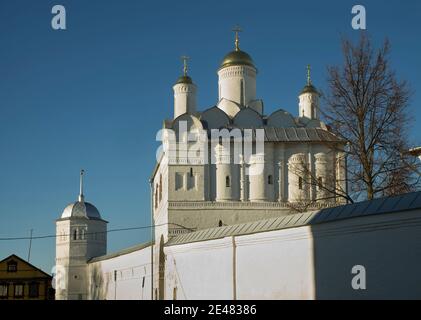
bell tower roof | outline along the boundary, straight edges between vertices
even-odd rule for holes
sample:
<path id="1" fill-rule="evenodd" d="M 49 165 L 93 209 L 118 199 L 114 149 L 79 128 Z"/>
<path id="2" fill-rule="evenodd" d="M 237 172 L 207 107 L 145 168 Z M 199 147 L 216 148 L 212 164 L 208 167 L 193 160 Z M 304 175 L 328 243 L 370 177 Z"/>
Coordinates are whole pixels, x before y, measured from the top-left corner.
<path id="1" fill-rule="evenodd" d="M 303 89 L 300 94 L 310 93 L 319 94 L 315 86 L 313 86 L 311 79 L 311 66 L 309 65 L 307 65 L 307 83 Z"/>
<path id="2" fill-rule="evenodd" d="M 221 69 L 227 67 L 235 65 L 247 65 L 255 68 L 254 63 L 250 55 L 247 53 L 243 51 L 239 50 L 234 50 L 236 51 L 232 51 L 225 56 L 220 66 Z"/>
<path id="3" fill-rule="evenodd" d="M 178 78 L 175 84 L 182 84 L 180 83 L 189 84 L 193 84 L 192 78 L 187 75 L 188 71 L 188 66 L 187 62 L 190 58 L 187 56 L 182 56 L 181 58 L 183 62 L 183 75 Z"/>
<path id="4" fill-rule="evenodd" d="M 244 51 L 240 50 L 239 44 L 240 44 L 239 38 L 239 34 L 242 30 L 237 26 L 232 30 L 235 32 L 235 42 L 234 40 L 235 49 L 227 54 L 223 59 L 221 65 L 220 64 L 220 69 L 231 66 L 238 65 L 247 65 L 255 68 L 254 63 L 250 55 Z"/>
<path id="5" fill-rule="evenodd" d="M 100 213 L 96 207 L 90 203 L 85 202 L 85 198 L 83 192 L 83 179 L 85 171 L 83 168 L 80 172 L 80 188 L 79 192 L 78 201 L 72 203 L 67 206 L 64 210 L 61 216 L 62 219 L 66 218 L 79 217 L 91 219 L 101 219 Z"/>

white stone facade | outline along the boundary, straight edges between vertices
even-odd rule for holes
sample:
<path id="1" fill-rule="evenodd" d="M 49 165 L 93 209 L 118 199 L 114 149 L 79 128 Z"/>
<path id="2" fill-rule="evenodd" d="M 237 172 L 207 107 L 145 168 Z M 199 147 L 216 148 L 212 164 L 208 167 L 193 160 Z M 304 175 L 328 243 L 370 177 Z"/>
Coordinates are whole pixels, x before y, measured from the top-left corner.
<path id="1" fill-rule="evenodd" d="M 190 114 L 194 114 L 196 111 L 196 93 L 197 89 L 195 85 L 186 83 L 181 83 L 173 85 L 174 97 L 174 118 L 186 113 Z"/>
<path id="2" fill-rule="evenodd" d="M 72 217 L 57 220 L 56 225 L 56 279 L 57 283 L 56 288 L 56 300 L 84 300 L 88 298 L 88 277 L 87 262 L 90 258 L 101 256 L 105 254 L 107 245 L 106 222 L 99 220 L 91 220 L 87 218 L 79 218 Z"/>
<path id="3" fill-rule="evenodd" d="M 223 99 L 233 102 L 240 106 L 247 106 L 252 105 L 251 108 L 261 114 L 263 111 L 262 109 L 253 105 L 253 103 L 256 99 L 256 79 L 257 71 L 254 67 L 238 65 L 236 66 L 230 66 L 219 70 L 218 74 L 219 102 Z M 225 105 L 221 105 L 221 109 L 228 115 L 234 118 L 236 112 Z"/>
<path id="4" fill-rule="evenodd" d="M 83 176 L 84 172 L 82 169 L 80 179 L 80 193 L 77 201 L 70 204 L 65 208 L 60 218 L 56 220 L 56 252 L 55 279 L 56 300 L 84 300 L 89 298 L 89 274 L 87 262 L 92 258 L 105 255 L 107 246 L 107 221 L 103 220 L 97 208 L 89 202 L 86 202 L 83 193 Z"/>

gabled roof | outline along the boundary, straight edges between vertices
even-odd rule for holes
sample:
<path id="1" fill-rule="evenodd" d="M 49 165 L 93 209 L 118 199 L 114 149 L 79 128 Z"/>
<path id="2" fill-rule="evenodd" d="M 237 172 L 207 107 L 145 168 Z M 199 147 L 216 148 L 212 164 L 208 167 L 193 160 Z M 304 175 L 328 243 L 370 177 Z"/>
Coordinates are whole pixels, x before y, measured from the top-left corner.
<path id="1" fill-rule="evenodd" d="M 314 212 L 295 214 L 241 224 L 212 228 L 184 234 L 173 237 L 167 242 L 166 246 L 170 246 L 195 242 L 218 239 L 227 237 L 251 234 L 285 229 L 310 225 L 314 225 L 359 217 L 387 214 L 391 213 L 421 209 L 421 192 L 415 192 L 398 196 L 382 198 L 358 203 L 329 208 Z"/>
<path id="2" fill-rule="evenodd" d="M 48 274 L 39 268 L 33 265 L 27 261 L 20 257 L 14 254 L 13 254 L 9 256 L 0 261 L 0 264 L 8 260 L 15 259 L 13 260 L 18 260 L 32 268 L 36 271 L 37 271 L 52 279 L 52 276 Z M 19 272 L 19 269 L 18 270 Z"/>

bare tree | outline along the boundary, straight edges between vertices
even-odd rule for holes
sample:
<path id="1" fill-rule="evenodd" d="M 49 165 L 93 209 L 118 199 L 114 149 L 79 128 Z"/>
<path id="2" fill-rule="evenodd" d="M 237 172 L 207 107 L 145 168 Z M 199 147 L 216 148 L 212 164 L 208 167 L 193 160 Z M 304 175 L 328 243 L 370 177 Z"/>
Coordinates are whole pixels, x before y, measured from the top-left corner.
<path id="1" fill-rule="evenodd" d="M 348 191 L 345 172 L 346 168 L 346 161 L 337 157 L 337 151 L 343 153 L 344 149 L 342 144 L 326 144 L 331 151 L 325 155 L 329 158 L 336 157 L 336 161 L 330 164 L 330 160 L 326 161 L 326 165 L 329 161 L 330 165 L 321 172 L 318 170 L 311 170 L 309 164 L 303 160 L 290 167 L 291 172 L 296 178 L 299 182 L 301 192 L 299 198 L 291 204 L 291 208 L 301 212 L 307 211 L 308 208 L 314 206 L 315 203 L 321 204 L 327 207 L 342 204 L 354 202 Z"/>
<path id="2" fill-rule="evenodd" d="M 348 143 L 346 150 L 349 192 L 355 200 L 366 199 L 372 199 L 379 196 L 399 194 L 413 190 L 418 181 L 418 177 L 414 175 L 411 166 L 415 159 L 405 152 L 409 147 L 407 130 L 410 126 L 410 120 L 407 110 L 411 94 L 407 82 L 398 80 L 395 73 L 391 68 L 389 59 L 390 47 L 387 39 L 380 49 L 373 49 L 369 38 L 365 33 L 361 33 L 360 41 L 355 45 L 346 39 L 342 40 L 344 60 L 343 66 L 334 66 L 328 67 L 328 92 L 324 97 L 325 104 L 323 113 L 330 130 Z"/>

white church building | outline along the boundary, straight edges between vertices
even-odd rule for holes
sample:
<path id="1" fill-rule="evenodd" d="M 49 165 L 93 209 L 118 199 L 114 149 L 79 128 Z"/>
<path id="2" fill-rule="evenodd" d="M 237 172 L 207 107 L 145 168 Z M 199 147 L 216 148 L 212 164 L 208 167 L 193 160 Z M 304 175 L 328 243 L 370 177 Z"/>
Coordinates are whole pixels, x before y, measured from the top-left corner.
<path id="1" fill-rule="evenodd" d="M 332 133 L 320 119 L 319 93 L 311 81 L 309 68 L 305 86 L 298 95 L 297 116 L 281 110 L 265 115 L 263 100 L 258 98 L 256 87 L 258 71 L 250 55 L 240 49 L 237 32 L 234 50 L 225 56 L 217 71 L 219 100 L 217 105 L 199 111 L 196 102 L 197 87 L 187 72 L 186 59 L 183 74 L 174 85 L 174 116 L 166 121 L 158 135 L 162 142 L 160 155 L 151 177 L 154 241 L 107 255 L 107 223 L 93 205 L 84 200 L 82 174 L 79 200 L 66 207 L 56 224 L 56 266 L 57 270 L 56 299 L 318 299 L 341 298 L 421 298 L 421 276 L 418 269 L 421 258 L 421 192 L 355 204 L 347 204 L 345 143 Z"/>

